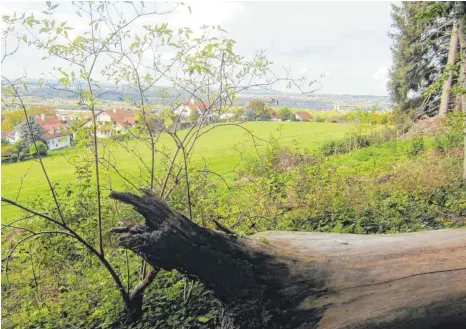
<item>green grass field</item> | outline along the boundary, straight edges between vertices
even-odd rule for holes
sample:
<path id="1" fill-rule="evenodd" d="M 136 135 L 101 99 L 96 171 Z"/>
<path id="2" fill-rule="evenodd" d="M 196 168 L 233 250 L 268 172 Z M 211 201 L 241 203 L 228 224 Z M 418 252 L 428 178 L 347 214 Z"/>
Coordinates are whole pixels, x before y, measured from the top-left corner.
<path id="1" fill-rule="evenodd" d="M 235 126 L 227 126 L 214 129 L 200 138 L 197 143 L 193 154 L 192 163 L 200 165 L 207 164 L 209 169 L 222 174 L 233 170 L 243 157 L 254 154 L 255 148 L 250 135 L 240 128 Z M 252 131 L 254 135 L 262 139 L 268 140 L 271 135 L 278 138 L 281 146 L 298 146 L 302 149 L 306 148 L 312 149 L 318 146 L 320 142 L 333 138 L 341 138 L 352 129 L 353 125 L 345 124 L 290 122 L 283 123 L 275 122 L 251 122 L 244 124 L 244 127 Z M 47 184 L 39 163 L 36 159 L 23 162 L 2 165 L 2 196 L 15 199 L 21 186 L 18 202 L 22 202 L 30 200 L 40 195 L 48 192 Z M 58 183 L 63 186 L 75 180 L 75 168 L 61 155 L 57 154 L 43 159 L 44 164 L 53 183 Z M 139 170 L 132 155 L 122 148 L 113 146 L 112 151 L 120 171 L 137 175 Z M 17 210 L 10 206 L 4 206 L 2 210 L 2 222 L 9 222 L 18 214 Z M 138 149 L 145 159 L 149 160 L 150 154 L 147 148 L 141 144 L 131 140 L 128 145 L 133 149 Z M 169 136 L 161 136 L 159 143 L 159 147 L 163 145 L 169 150 L 174 150 L 175 146 Z M 88 151 L 80 149 L 66 152 L 66 157 L 71 158 L 78 156 Z M 258 149 L 262 148 L 267 145 L 266 141 L 256 140 L 256 145 Z"/>

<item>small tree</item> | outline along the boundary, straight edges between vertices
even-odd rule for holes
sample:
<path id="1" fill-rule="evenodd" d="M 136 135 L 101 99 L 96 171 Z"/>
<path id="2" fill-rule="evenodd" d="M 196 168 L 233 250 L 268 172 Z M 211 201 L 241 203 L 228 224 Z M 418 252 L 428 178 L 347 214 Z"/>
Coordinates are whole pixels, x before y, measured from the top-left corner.
<path id="1" fill-rule="evenodd" d="M 256 117 L 255 116 L 253 109 L 249 108 L 244 111 L 244 117 L 248 119 L 248 120 L 252 120 Z"/>
<path id="2" fill-rule="evenodd" d="M 35 155 L 39 154 L 42 155 L 47 154 L 48 148 L 46 144 L 42 141 L 38 141 L 34 144 L 31 144 L 30 147 L 30 153 L 31 155 Z"/>
<path id="3" fill-rule="evenodd" d="M 42 128 L 35 121 L 30 119 L 29 121 L 29 125 L 28 126 L 28 122 L 24 121 L 19 128 L 20 130 L 20 137 L 22 145 L 23 148 L 27 148 L 34 143 L 34 139 L 36 141 L 42 140 L 43 132 Z"/>
<path id="4" fill-rule="evenodd" d="M 279 113 L 281 117 L 282 121 L 291 120 L 292 116 L 292 113 L 290 109 L 288 108 L 283 108 L 279 110 Z"/>
<path id="5" fill-rule="evenodd" d="M 195 109 L 191 109 L 190 112 L 189 118 L 189 122 L 196 122 L 198 119 L 199 118 L 199 114 L 197 110 Z"/>
<path id="6" fill-rule="evenodd" d="M 12 144 L 12 150 L 13 152 L 19 160 L 19 157 L 20 153 L 23 148 L 22 146 L 22 142 L 23 141 L 19 140 Z"/>
<path id="7" fill-rule="evenodd" d="M 249 107 L 253 110 L 255 118 L 264 118 L 267 116 L 267 112 L 266 105 L 264 101 L 259 99 L 255 99 L 250 102 Z"/>
<path id="8" fill-rule="evenodd" d="M 245 116 L 245 110 L 244 108 L 240 108 L 235 110 L 234 111 L 234 119 L 236 120 L 240 119 L 244 114 Z"/>

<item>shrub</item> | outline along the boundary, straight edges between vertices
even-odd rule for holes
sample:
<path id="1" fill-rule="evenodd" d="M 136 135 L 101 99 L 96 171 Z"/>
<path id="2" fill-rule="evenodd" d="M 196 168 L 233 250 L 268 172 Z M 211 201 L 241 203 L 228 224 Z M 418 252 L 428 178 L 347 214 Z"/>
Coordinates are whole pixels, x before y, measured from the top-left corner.
<path id="1" fill-rule="evenodd" d="M 438 136 L 434 139 L 434 148 L 444 153 L 447 149 L 450 149 L 462 146 L 464 142 L 463 129 L 463 120 L 462 116 L 465 115 L 460 112 L 455 111 L 449 113 L 445 121 L 447 131 L 443 134 Z"/>
<path id="2" fill-rule="evenodd" d="M 396 138 L 396 132 L 392 129 L 386 128 L 385 130 L 372 132 L 369 134 L 363 134 L 355 133 L 349 134 L 344 138 L 340 140 L 330 140 L 322 143 L 319 149 L 321 153 L 325 156 L 327 156 L 345 153 L 362 148 L 368 147 L 372 145 L 378 145 L 385 142 L 392 140 Z"/>
<path id="3" fill-rule="evenodd" d="M 421 136 L 420 138 L 417 138 L 413 139 L 409 145 L 408 150 L 408 152 L 407 152 L 409 156 L 416 156 L 424 152 L 425 148 L 424 140 Z"/>
<path id="4" fill-rule="evenodd" d="M 249 108 L 244 111 L 244 117 L 248 120 L 253 120 L 255 118 L 254 111 L 251 109 Z"/>
<path id="5" fill-rule="evenodd" d="M 47 154 L 48 148 L 46 144 L 44 142 L 40 141 L 36 141 L 35 143 L 31 144 L 30 148 L 29 153 L 34 156 L 39 154 L 42 155 Z M 37 150 L 36 148 L 37 145 Z"/>
<path id="6" fill-rule="evenodd" d="M 2 145 L 1 150 L 1 155 L 4 156 L 8 156 L 12 154 L 13 154 L 14 150 L 13 152 L 13 146 L 9 145 Z"/>
<path id="7" fill-rule="evenodd" d="M 127 133 L 123 134 L 117 134 L 111 137 L 112 140 L 122 141 L 126 141 L 130 139 L 131 138 L 131 134 L 130 133 Z"/>
<path id="8" fill-rule="evenodd" d="M 283 108 L 279 110 L 280 118 L 281 116 L 282 121 L 291 120 L 292 114 L 291 110 L 288 108 Z"/>
<path id="9" fill-rule="evenodd" d="M 30 154 L 27 150 L 23 149 L 25 150 L 23 150 L 19 153 L 18 160 L 19 161 L 27 160 L 29 158 Z"/>
<path id="10" fill-rule="evenodd" d="M 189 122 L 196 122 L 198 119 L 200 115 L 199 114 L 197 110 L 198 109 L 191 109 L 190 111 L 189 118 Z"/>
<path id="11" fill-rule="evenodd" d="M 16 154 L 12 154 L 8 156 L 2 156 L 1 160 L 3 164 L 4 163 L 12 163 L 17 162 L 18 156 Z"/>

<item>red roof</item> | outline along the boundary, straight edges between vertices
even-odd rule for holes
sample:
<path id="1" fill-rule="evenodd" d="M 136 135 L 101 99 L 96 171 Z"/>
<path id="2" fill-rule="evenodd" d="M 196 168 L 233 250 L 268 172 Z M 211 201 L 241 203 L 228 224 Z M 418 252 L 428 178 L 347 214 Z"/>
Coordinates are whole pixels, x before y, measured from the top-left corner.
<path id="1" fill-rule="evenodd" d="M 307 120 L 312 119 L 312 115 L 310 113 L 303 111 L 299 111 L 294 114 L 302 120 Z"/>
<path id="2" fill-rule="evenodd" d="M 48 131 L 44 131 L 43 138 L 46 140 L 62 137 L 67 136 L 72 134 L 69 132 L 59 132 L 55 131 L 52 133 L 51 133 Z"/>
<path id="3" fill-rule="evenodd" d="M 202 101 L 193 101 L 189 100 L 185 102 L 185 106 L 186 104 L 191 110 L 195 110 L 199 109 L 199 110 L 203 111 L 207 110 L 210 106 L 210 104 Z"/>
<path id="4" fill-rule="evenodd" d="M 46 131 L 66 129 L 66 125 L 59 119 L 55 116 L 49 116 L 41 117 L 37 116 L 36 118 L 35 116 L 35 122 L 39 125 L 40 125 L 43 130 Z"/>
<path id="5" fill-rule="evenodd" d="M 1 136 L 2 138 L 9 137 L 13 134 L 13 131 L 1 131 Z"/>
<path id="6" fill-rule="evenodd" d="M 268 110 L 268 114 L 271 119 L 278 119 L 281 117 L 278 114 L 273 108 L 269 108 Z"/>
<path id="7" fill-rule="evenodd" d="M 111 119 L 117 123 L 122 126 L 134 125 L 136 122 L 136 117 L 137 111 L 128 110 L 120 109 L 108 109 L 104 111 L 104 112 L 111 117 Z"/>

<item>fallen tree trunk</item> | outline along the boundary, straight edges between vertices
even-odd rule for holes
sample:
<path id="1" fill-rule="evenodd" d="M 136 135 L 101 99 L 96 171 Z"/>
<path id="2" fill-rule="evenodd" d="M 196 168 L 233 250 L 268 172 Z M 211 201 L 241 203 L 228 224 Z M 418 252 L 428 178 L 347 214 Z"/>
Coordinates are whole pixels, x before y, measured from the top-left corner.
<path id="1" fill-rule="evenodd" d="M 110 197 L 132 205 L 145 217 L 146 225 L 136 225 L 126 228 L 118 228 L 112 231 L 120 234 L 120 245 L 139 254 L 152 266 L 170 270 L 175 269 L 199 280 L 224 304 L 226 311 L 221 328 L 310 328 L 353 329 L 462 328 L 466 328 L 466 230 L 459 229 L 390 235 L 361 235 L 289 232 L 265 232 L 245 238 L 240 238 L 203 228 L 190 221 L 147 192 L 141 197 L 133 194 L 112 192 Z"/>

